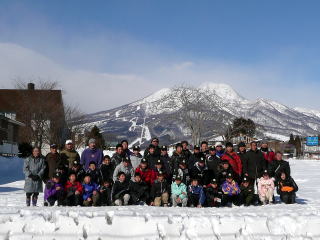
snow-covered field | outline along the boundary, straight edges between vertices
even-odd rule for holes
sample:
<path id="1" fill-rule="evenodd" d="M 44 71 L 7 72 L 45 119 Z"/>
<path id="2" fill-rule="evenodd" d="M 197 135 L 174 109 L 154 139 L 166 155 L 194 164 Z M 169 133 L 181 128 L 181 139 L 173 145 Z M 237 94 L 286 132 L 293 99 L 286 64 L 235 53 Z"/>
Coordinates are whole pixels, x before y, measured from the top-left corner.
<path id="1" fill-rule="evenodd" d="M 123 207 L 100 207 L 96 208 L 64 207 L 25 207 L 25 196 L 23 190 L 23 180 L 0 185 L 0 239 L 139 239 L 276 239 L 320 239 L 320 196 L 319 179 L 320 161 L 304 160 L 290 160 L 293 175 L 300 189 L 298 193 L 298 204 L 290 205 L 279 204 L 257 207 L 211 208 L 198 209 L 184 208 L 162 208 L 137 206 Z M 42 195 L 40 195 L 40 206 L 42 206 Z"/>

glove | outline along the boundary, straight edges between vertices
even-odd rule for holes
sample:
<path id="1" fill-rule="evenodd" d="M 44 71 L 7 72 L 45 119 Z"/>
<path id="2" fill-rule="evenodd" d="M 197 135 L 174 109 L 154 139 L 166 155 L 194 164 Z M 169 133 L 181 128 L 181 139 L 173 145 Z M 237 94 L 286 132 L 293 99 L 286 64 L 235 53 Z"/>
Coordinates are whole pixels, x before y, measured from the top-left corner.
<path id="1" fill-rule="evenodd" d="M 32 180 L 36 181 L 40 180 L 40 177 L 37 175 L 33 175 L 32 178 Z"/>
<path id="2" fill-rule="evenodd" d="M 27 177 L 30 178 L 32 178 L 33 180 L 33 176 L 35 175 L 31 174 Z"/>

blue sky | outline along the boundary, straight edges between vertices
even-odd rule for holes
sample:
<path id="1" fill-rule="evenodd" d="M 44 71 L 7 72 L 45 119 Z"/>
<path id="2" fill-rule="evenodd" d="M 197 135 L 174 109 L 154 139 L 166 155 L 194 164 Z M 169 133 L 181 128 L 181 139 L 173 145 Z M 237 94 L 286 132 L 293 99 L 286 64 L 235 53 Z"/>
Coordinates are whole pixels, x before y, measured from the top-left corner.
<path id="1" fill-rule="evenodd" d="M 320 66 L 320 28 L 319 1 L 255 1 L 251 0 L 237 1 L 162 1 L 80 1 L 25 1 L 1 0 L 0 5 L 0 43 L 5 43 L 2 48 L 8 56 L 1 61 L 5 73 L 1 74 L 0 87 L 10 87 L 10 81 L 15 77 L 44 77 L 60 80 L 70 100 L 81 105 L 86 112 L 102 110 L 135 100 L 161 88 L 179 84 L 183 82 L 197 86 L 204 81 L 224 82 L 233 86 L 240 94 L 249 99 L 261 98 L 269 98 L 291 106 L 299 106 L 320 109 L 319 97 L 317 93 L 320 86 L 319 76 Z M 96 86 L 110 86 L 112 92 L 125 82 L 127 90 L 124 97 L 110 93 L 103 97 L 103 106 L 100 99 L 91 99 L 92 103 L 88 104 L 88 98 L 76 100 L 78 93 L 71 89 L 76 82 L 81 82 L 80 86 L 86 86 L 83 76 L 91 74 L 94 92 Z M 28 66 L 22 66 L 22 58 L 27 58 Z M 39 71 L 39 62 L 43 65 Z M 7 60 L 10 56 L 10 66 Z M 100 97 L 104 92 L 99 93 Z"/>

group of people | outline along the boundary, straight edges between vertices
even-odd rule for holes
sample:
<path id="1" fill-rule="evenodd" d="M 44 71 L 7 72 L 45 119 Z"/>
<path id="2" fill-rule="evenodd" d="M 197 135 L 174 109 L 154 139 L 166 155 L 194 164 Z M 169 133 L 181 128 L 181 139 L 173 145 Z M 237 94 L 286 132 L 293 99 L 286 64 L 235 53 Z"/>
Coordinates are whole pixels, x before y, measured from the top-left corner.
<path id="1" fill-rule="evenodd" d="M 259 150 L 256 142 L 251 142 L 249 150 L 244 142 L 237 144 L 237 152 L 234 150 L 235 146 L 229 142 L 224 146 L 220 141 L 210 148 L 205 140 L 199 145 L 194 145 L 192 153 L 186 140 L 176 144 L 172 157 L 168 153 L 168 149 L 165 145 L 160 147 L 158 138 L 153 138 L 150 144 L 142 154 L 139 146 L 134 146 L 131 151 L 127 140 L 124 140 L 116 146 L 115 152 L 112 156 L 104 155 L 102 150 L 96 147 L 96 139 L 90 139 L 87 147 L 80 156 L 74 149 L 72 140 L 67 140 L 64 149 L 58 153 L 58 145 L 52 144 L 46 157 L 42 156 L 38 148 L 34 148 L 30 157 L 26 158 L 24 163 L 26 206 L 36 206 L 39 193 L 43 191 L 43 183 L 45 184 L 44 197 L 45 206 L 61 205 L 66 206 L 111 206 L 134 205 L 198 207 L 214 207 L 269 204 L 275 203 L 275 190 L 279 194 L 282 202 L 289 204 L 295 202 L 298 187 L 290 174 L 290 167 L 288 162 L 283 160 L 281 152 L 275 153 L 268 148 L 267 142 L 261 142 Z"/>

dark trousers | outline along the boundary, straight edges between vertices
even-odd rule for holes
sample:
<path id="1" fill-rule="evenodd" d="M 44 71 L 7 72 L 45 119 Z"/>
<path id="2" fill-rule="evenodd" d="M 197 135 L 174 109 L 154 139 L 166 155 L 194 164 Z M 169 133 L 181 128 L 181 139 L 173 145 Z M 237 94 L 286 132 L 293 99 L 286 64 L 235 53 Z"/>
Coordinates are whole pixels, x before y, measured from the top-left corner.
<path id="1" fill-rule="evenodd" d="M 227 206 L 229 204 L 233 204 L 237 206 L 240 206 L 241 204 L 241 199 L 240 195 L 233 195 L 231 196 L 227 195 L 223 195 L 222 202 L 222 206 Z"/>
<path id="2" fill-rule="evenodd" d="M 282 192 L 281 194 L 280 192 L 280 197 L 281 201 L 287 204 L 291 204 L 295 203 L 296 195 L 294 192 Z"/>
<path id="3" fill-rule="evenodd" d="M 188 194 L 188 206 L 193 206 L 195 207 L 199 205 L 199 197 L 200 199 L 199 195 L 193 194 Z"/>
<path id="4" fill-rule="evenodd" d="M 67 206 L 78 206 L 82 204 L 82 198 L 81 194 L 75 195 L 77 194 L 74 194 L 67 196 L 65 200 L 64 199 L 64 204 Z"/>
<path id="5" fill-rule="evenodd" d="M 26 195 L 26 205 L 29 206 L 30 206 L 31 202 L 31 196 L 32 198 L 32 205 L 35 206 L 37 205 L 37 202 L 39 193 L 37 192 L 27 192 Z"/>
<path id="6" fill-rule="evenodd" d="M 109 189 L 105 189 L 104 191 L 100 192 L 100 204 L 103 206 L 110 206 L 112 205 L 111 196 L 111 190 Z"/>
<path id="7" fill-rule="evenodd" d="M 52 196 L 48 197 L 47 201 L 50 206 L 53 206 L 57 200 L 58 203 L 58 206 L 63 205 L 63 192 L 61 192 L 63 191 L 59 192 Z"/>

